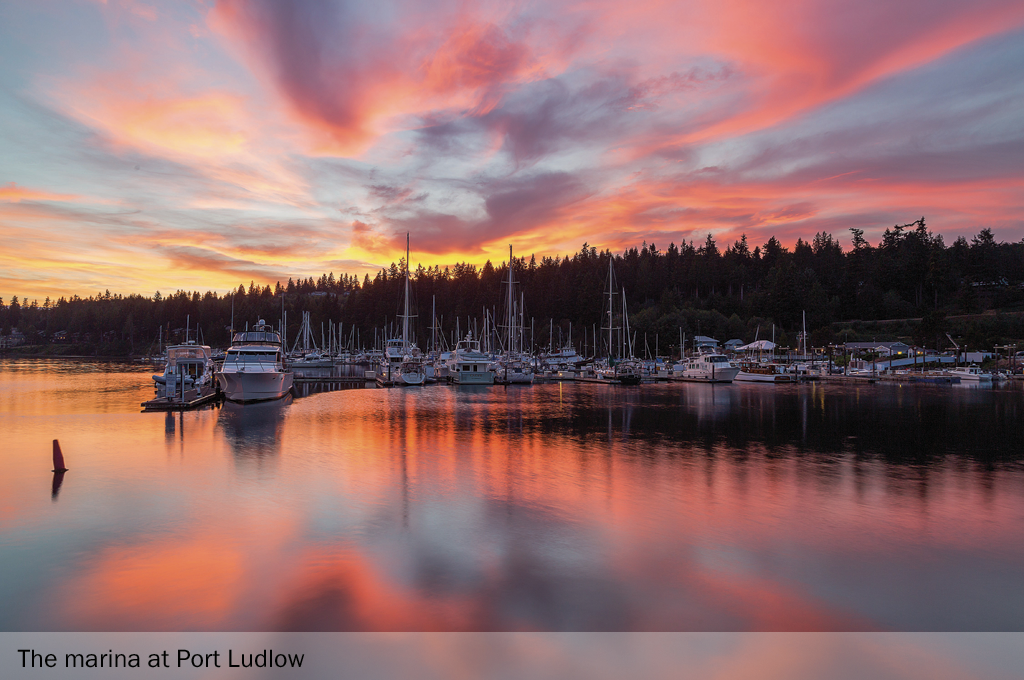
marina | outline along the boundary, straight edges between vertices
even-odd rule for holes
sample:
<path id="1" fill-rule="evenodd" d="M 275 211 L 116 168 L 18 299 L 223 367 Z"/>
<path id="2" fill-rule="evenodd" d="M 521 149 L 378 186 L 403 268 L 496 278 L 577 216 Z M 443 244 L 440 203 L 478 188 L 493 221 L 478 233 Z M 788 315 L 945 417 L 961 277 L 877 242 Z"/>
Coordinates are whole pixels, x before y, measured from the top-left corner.
<path id="1" fill-rule="evenodd" d="M 139 414 L 140 397 L 153 390 L 147 365 L 0 359 L 0 421 L 12 450 L 0 492 L 10 503 L 0 567 L 0 626 L 52 629 L 410 630 L 428 626 L 445 630 L 640 630 L 998 629 L 1022 626 L 1021 543 L 1010 540 L 1024 514 L 1024 470 L 1018 432 L 1024 397 L 1021 383 L 939 385 L 798 382 L 786 385 L 655 382 L 626 386 L 564 381 L 517 386 L 445 386 L 381 389 L 357 375 L 298 380 L 285 398 L 255 403 L 211 402 L 194 410 Z M 69 470 L 51 489 L 50 441 L 58 435 Z M 132 574 L 130 597 L 119 597 L 125 573 Z M 764 596 L 781 602 L 767 609 L 758 604 Z"/>

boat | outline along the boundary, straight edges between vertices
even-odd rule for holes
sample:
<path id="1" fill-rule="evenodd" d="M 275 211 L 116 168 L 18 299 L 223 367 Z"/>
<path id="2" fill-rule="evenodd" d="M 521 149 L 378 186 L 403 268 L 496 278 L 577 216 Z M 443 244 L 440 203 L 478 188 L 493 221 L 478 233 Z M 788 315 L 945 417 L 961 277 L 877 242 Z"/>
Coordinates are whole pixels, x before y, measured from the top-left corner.
<path id="1" fill-rule="evenodd" d="M 670 377 L 674 380 L 683 381 L 721 383 L 731 383 L 741 370 L 732 364 L 726 356 L 718 353 L 705 353 L 691 357 L 687 357 L 681 362 L 673 366 L 673 370 Z"/>
<path id="2" fill-rule="evenodd" d="M 186 389 L 197 389 L 214 384 L 215 363 L 210 347 L 190 339 L 187 329 L 185 343 L 167 346 L 164 358 L 166 362 L 163 373 L 151 376 L 157 386 L 167 395 L 177 394 Z"/>
<path id="3" fill-rule="evenodd" d="M 409 258 L 409 237 L 407 233 L 407 255 L 405 261 L 405 273 L 404 296 L 402 320 L 402 337 L 387 340 L 384 352 L 379 361 L 376 377 L 377 383 L 383 386 L 402 385 L 423 385 L 426 378 L 424 361 L 418 348 L 409 338 L 410 305 Z"/>
<path id="4" fill-rule="evenodd" d="M 194 340 L 183 344 L 168 346 L 166 352 L 166 366 L 162 374 L 152 376 L 155 383 L 169 388 L 175 388 L 180 377 L 184 375 L 184 382 L 187 387 L 201 386 L 211 384 L 215 367 L 210 346 L 196 344 Z"/>
<path id="5" fill-rule="evenodd" d="M 494 372 L 490 370 L 490 357 L 480 350 L 480 340 L 473 338 L 471 330 L 464 338 L 457 343 L 456 347 L 451 353 L 448 360 L 449 379 L 455 384 L 490 385 L 494 383 Z"/>
<path id="6" fill-rule="evenodd" d="M 609 303 L 607 311 L 608 326 L 601 329 L 608 331 L 608 360 L 594 370 L 599 381 L 629 385 L 639 385 L 643 378 L 642 362 L 633 356 L 632 340 L 629 333 L 628 318 L 624 288 L 621 292 L 622 297 L 621 326 L 616 326 L 615 321 L 613 297 L 616 293 L 614 284 L 613 261 L 610 257 L 609 262 L 608 291 Z M 619 342 L 615 343 L 614 330 L 619 330 Z M 619 358 L 615 357 L 616 343 L 619 347 Z"/>
<path id="7" fill-rule="evenodd" d="M 959 377 L 962 382 L 966 381 L 977 382 L 992 382 L 992 375 L 984 371 L 974 364 L 969 366 L 965 366 L 952 368 L 949 372 L 951 375 Z"/>
<path id="8" fill-rule="evenodd" d="M 311 329 L 310 312 L 303 312 L 298 336 L 287 359 L 288 366 L 296 368 L 326 368 L 333 367 L 334 360 L 317 345 Z"/>
<path id="9" fill-rule="evenodd" d="M 507 294 L 506 295 L 505 326 L 506 333 L 504 351 L 498 358 L 494 365 L 494 382 L 502 384 L 532 384 L 535 376 L 531 358 L 523 352 L 524 339 L 523 335 L 524 327 L 523 299 L 521 294 L 519 301 L 515 300 L 514 289 L 512 248 L 510 244 L 510 251 Z"/>
<path id="10" fill-rule="evenodd" d="M 785 366 L 780 364 L 751 361 L 741 361 L 738 366 L 738 371 L 734 378 L 735 382 L 752 382 L 785 383 L 795 382 L 795 375 L 786 371 Z"/>
<path id="11" fill-rule="evenodd" d="M 624 359 L 609 365 L 602 366 L 595 369 L 595 373 L 598 379 L 609 382 L 627 385 L 637 385 L 641 384 L 643 377 L 642 364 L 639 360 L 633 359 Z"/>
<path id="12" fill-rule="evenodd" d="M 293 373 L 284 368 L 281 335 L 260 319 L 253 329 L 238 332 L 233 335 L 231 347 L 227 350 L 224 362 L 217 376 L 218 384 L 227 399 L 238 402 L 264 401 L 281 398 L 291 390 L 293 382 Z"/>

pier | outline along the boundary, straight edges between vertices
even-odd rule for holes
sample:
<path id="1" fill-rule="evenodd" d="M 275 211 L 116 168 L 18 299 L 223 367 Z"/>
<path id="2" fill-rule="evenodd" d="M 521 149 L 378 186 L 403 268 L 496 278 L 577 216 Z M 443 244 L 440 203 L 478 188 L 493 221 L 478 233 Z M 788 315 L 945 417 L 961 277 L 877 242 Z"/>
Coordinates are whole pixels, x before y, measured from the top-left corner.
<path id="1" fill-rule="evenodd" d="M 218 402 L 223 400 L 223 393 L 212 387 L 204 386 L 198 390 L 194 389 L 185 390 L 181 395 L 160 397 L 144 402 L 140 405 L 147 411 L 180 411 L 192 409 L 210 403 Z"/>

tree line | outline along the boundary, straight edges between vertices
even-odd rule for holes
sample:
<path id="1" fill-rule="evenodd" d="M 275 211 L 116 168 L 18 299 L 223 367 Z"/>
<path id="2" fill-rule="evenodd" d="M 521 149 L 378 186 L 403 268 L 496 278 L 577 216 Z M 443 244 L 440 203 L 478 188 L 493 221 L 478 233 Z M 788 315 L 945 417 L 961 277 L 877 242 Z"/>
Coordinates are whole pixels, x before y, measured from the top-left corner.
<path id="1" fill-rule="evenodd" d="M 536 346 L 567 340 L 571 329 L 574 345 L 592 351 L 594 330 L 600 331 L 607 305 L 606 288 L 610 261 L 615 272 L 616 287 L 625 290 L 631 328 L 635 331 L 640 353 L 677 346 L 679 335 L 705 334 L 724 340 L 774 337 L 782 345 L 792 344 L 804 322 L 814 345 L 894 333 L 907 335 L 919 344 L 942 347 L 947 331 L 968 336 L 975 348 L 1024 339 L 1021 311 L 1024 306 L 1024 241 L 997 243 L 990 229 L 946 245 L 941 235 L 931 233 L 923 219 L 886 229 L 879 243 L 871 246 L 860 229 L 852 229 L 852 246 L 845 251 L 833 235 L 822 232 L 788 250 L 774 237 L 752 248 L 745 235 L 724 249 L 710 234 L 703 242 L 673 243 L 663 250 L 648 242 L 617 254 L 585 244 L 570 256 L 513 258 L 512 275 L 522 296 L 528 330 Z M 263 318 L 276 325 L 286 310 L 288 338 L 296 338 L 302 311 L 309 311 L 318 343 L 322 324 L 341 322 L 342 342 L 369 348 L 394 326 L 404 291 L 404 260 L 369 276 L 330 273 L 276 284 L 250 282 L 229 293 L 182 291 L 151 296 L 110 294 L 29 302 L 14 295 L 6 305 L 0 297 L 0 334 L 19 328 L 29 344 L 55 343 L 93 353 L 141 353 L 159 338 L 178 340 L 186 323 L 209 345 L 227 346 L 233 311 L 236 329 Z M 413 325 L 419 345 L 425 348 L 431 337 L 431 312 L 450 343 L 457 323 L 463 334 L 471 324 L 480 331 L 484 314 L 492 312 L 501 320 L 510 262 L 479 266 L 462 262 L 451 266 L 417 267 L 410 272 L 417 316 Z M 994 309 L 1002 313 L 975 319 L 956 318 Z M 902 319 L 881 332 L 876 321 Z"/>

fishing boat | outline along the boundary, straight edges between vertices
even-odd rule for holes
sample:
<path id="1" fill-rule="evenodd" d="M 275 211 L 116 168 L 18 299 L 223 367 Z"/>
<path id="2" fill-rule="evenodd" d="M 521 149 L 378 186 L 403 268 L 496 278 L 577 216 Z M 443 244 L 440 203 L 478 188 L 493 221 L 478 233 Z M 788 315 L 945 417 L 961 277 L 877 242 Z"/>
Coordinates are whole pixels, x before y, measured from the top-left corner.
<path id="1" fill-rule="evenodd" d="M 253 329 L 235 333 L 220 371 L 217 375 L 218 384 L 227 399 L 238 402 L 248 402 L 269 400 L 281 398 L 291 390 L 293 382 L 293 373 L 284 368 L 281 335 L 260 319 Z"/>

